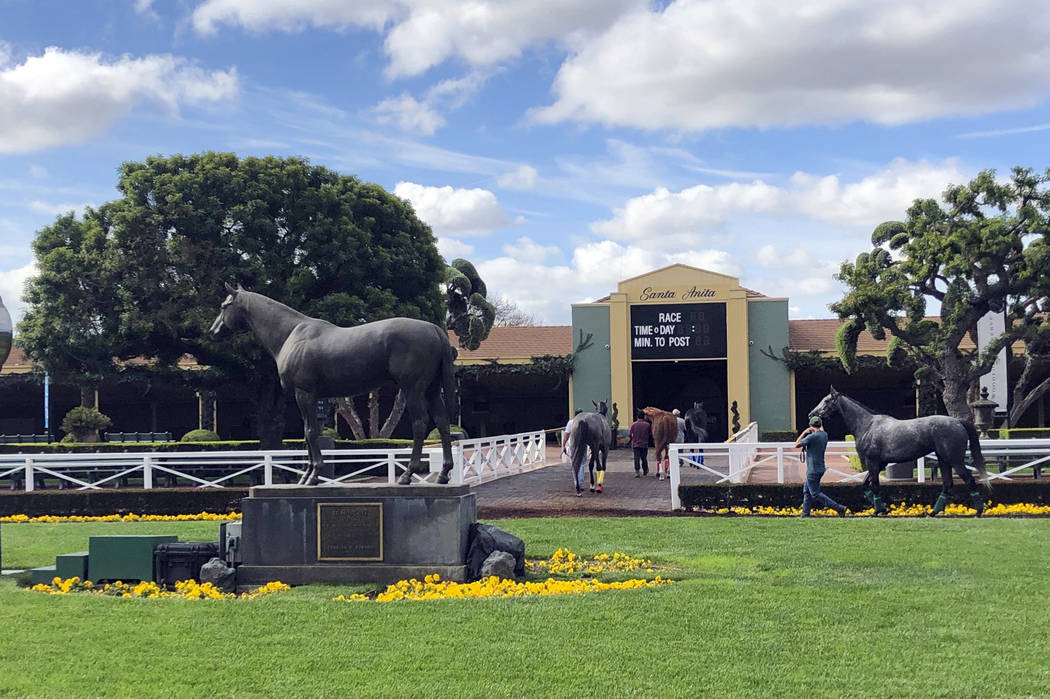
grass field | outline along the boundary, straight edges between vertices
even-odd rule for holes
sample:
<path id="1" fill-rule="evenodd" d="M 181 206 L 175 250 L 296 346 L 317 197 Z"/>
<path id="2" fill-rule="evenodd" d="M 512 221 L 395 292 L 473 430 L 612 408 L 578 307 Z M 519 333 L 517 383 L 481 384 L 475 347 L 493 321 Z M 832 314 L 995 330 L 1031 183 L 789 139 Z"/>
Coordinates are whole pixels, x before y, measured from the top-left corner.
<path id="1" fill-rule="evenodd" d="M 145 600 L 43 595 L 0 583 L 0 696 L 439 696 L 443 697 L 794 696 L 1046 696 L 1050 691 L 1050 519 L 829 519 L 681 518 L 537 519 L 494 522 L 525 540 L 529 557 L 546 557 L 562 546 L 584 555 L 619 551 L 652 558 L 677 584 L 651 589 L 559 597 L 390 603 L 339 603 L 332 596 L 363 588 L 311 586 L 252 601 Z M 4 567 L 50 564 L 55 553 L 85 549 L 90 533 L 176 532 L 184 540 L 216 538 L 217 523 L 3 525 Z"/>

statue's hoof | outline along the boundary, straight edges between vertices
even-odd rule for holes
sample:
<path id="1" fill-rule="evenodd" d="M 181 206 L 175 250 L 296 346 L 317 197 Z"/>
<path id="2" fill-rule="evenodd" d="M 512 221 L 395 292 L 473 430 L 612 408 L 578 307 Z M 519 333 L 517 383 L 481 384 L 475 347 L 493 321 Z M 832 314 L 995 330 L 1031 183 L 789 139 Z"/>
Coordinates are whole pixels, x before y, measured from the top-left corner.
<path id="1" fill-rule="evenodd" d="M 406 471 L 398 479 L 397 483 L 401 485 L 408 485 L 412 483 L 412 471 Z"/>
<path id="2" fill-rule="evenodd" d="M 449 475 L 445 473 L 440 473 L 437 479 L 437 484 L 447 484 L 450 480 Z"/>

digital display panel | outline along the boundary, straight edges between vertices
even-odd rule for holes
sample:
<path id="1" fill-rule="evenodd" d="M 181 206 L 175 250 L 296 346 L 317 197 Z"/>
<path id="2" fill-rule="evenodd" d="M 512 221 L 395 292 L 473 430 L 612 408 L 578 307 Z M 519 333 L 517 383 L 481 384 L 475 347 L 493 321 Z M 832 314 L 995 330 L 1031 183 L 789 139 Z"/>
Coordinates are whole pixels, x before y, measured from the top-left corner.
<path id="1" fill-rule="evenodd" d="M 726 307 L 724 303 L 703 303 L 698 304 L 648 305 L 632 305 L 631 310 L 631 321 L 630 336 L 632 359 L 676 359 L 725 358 L 727 351 L 726 320 Z"/>

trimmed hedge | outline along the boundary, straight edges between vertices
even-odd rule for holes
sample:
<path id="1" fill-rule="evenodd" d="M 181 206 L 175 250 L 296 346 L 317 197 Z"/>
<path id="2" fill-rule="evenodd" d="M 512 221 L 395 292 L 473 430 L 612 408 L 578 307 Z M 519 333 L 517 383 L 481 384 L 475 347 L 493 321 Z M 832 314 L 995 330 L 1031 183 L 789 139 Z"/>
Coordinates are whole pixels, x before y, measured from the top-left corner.
<path id="1" fill-rule="evenodd" d="M 135 490 L 131 489 L 82 491 L 74 490 L 50 490 L 26 492 L 13 491 L 0 493 L 0 516 L 23 514 L 30 516 L 58 515 L 101 516 L 115 514 L 155 514 L 159 515 L 196 514 L 203 511 L 217 513 L 240 512 L 242 499 L 248 495 L 248 488 L 206 489 L 179 489 Z"/>
<path id="2" fill-rule="evenodd" d="M 239 450 L 253 451 L 261 449 L 257 440 L 240 441 L 196 442 L 107 442 L 85 443 L 42 443 L 0 444 L 0 453 L 107 453 L 140 452 L 234 451 Z M 368 439 L 366 440 L 336 440 L 336 448 L 345 449 L 388 449 L 409 448 L 412 444 L 411 440 L 389 439 Z M 284 440 L 283 449 L 306 449 L 305 440 Z"/>
<path id="3" fill-rule="evenodd" d="M 774 484 L 711 485 L 679 485 L 679 494 L 684 510 L 696 508 L 707 510 L 736 507 L 799 507 L 802 500 L 801 483 L 784 485 Z M 1027 503 L 1043 505 L 1050 504 L 1050 481 L 996 483 L 990 492 L 982 486 L 981 491 L 985 500 L 1005 504 Z M 901 484 L 882 484 L 879 491 L 892 504 L 934 504 L 941 490 L 940 484 L 905 483 Z M 853 511 L 859 511 L 871 507 L 863 495 L 863 489 L 860 485 L 822 484 L 820 489 L 833 499 Z M 970 505 L 969 495 L 965 487 L 957 482 L 951 493 L 951 502 Z"/>

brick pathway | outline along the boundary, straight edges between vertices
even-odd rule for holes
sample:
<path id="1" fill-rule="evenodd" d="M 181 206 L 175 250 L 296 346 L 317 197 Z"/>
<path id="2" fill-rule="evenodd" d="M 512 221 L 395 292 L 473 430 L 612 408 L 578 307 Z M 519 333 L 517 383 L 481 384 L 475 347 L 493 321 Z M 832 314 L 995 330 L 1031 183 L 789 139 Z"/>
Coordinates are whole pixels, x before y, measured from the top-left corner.
<path id="1" fill-rule="evenodd" d="M 582 497 L 576 497 L 569 466 L 560 462 L 559 447 L 547 447 L 547 466 L 528 473 L 505 477 L 472 487 L 476 495 L 479 517 L 485 519 L 506 517 L 671 515 L 670 480 L 657 480 L 655 473 L 654 450 L 649 448 L 650 475 L 634 479 L 633 450 L 620 448 L 609 453 L 603 494 L 593 494 L 585 490 Z M 796 451 L 784 454 L 785 482 L 801 484 L 804 478 L 805 464 L 798 461 Z M 777 483 L 777 471 L 775 459 L 751 469 L 747 483 Z M 680 470 L 681 483 L 714 483 L 718 477 L 700 469 L 685 467 Z M 839 463 L 829 462 L 829 467 L 848 473 L 854 472 L 844 457 L 838 457 Z M 836 482 L 844 478 L 830 470 L 823 479 L 824 483 Z M 714 468 L 723 467 L 725 458 L 711 456 L 708 461 Z"/>
<path id="2" fill-rule="evenodd" d="M 476 495 L 479 517 L 488 519 L 504 517 L 535 516 L 564 516 L 569 515 L 592 516 L 671 515 L 670 480 L 657 480 L 652 448 L 648 451 L 650 470 L 649 476 L 634 478 L 632 449 L 621 449 L 609 451 L 603 494 L 595 494 L 586 489 L 581 497 L 576 497 L 569 465 L 560 463 L 559 447 L 547 447 L 547 466 L 527 473 L 502 478 L 472 487 Z M 714 482 L 715 477 L 692 467 L 681 470 L 682 483 Z"/>

